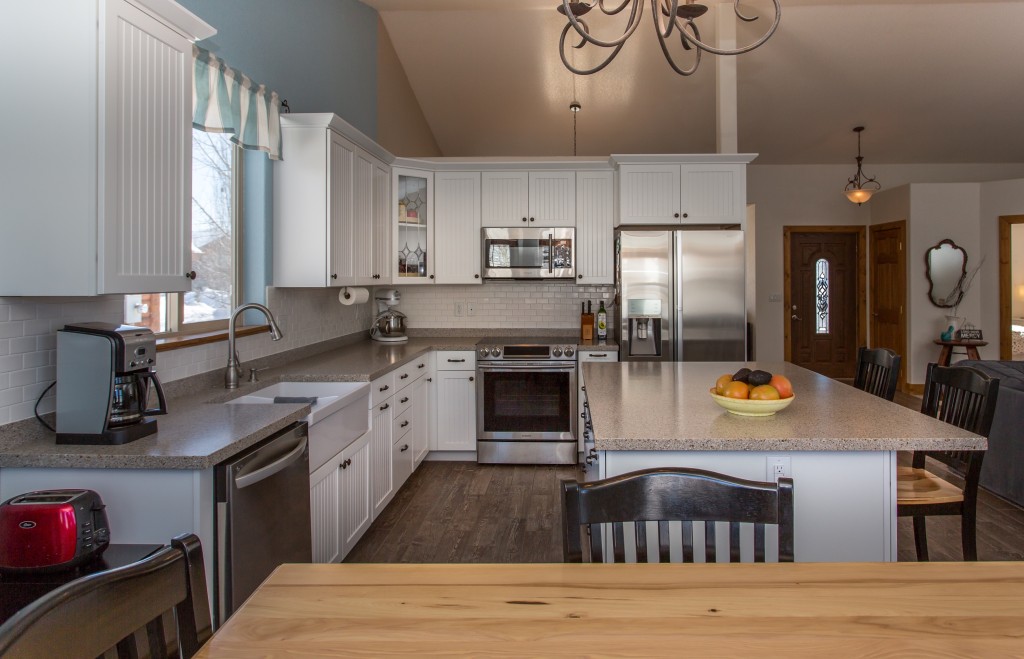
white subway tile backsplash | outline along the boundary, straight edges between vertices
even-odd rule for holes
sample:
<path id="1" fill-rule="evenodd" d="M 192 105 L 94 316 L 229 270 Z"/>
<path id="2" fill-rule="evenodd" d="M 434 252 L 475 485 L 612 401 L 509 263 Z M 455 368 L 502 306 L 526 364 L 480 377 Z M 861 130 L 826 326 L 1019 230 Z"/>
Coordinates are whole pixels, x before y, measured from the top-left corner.
<path id="1" fill-rule="evenodd" d="M 28 336 L 26 337 L 11 338 L 10 343 L 10 354 L 21 354 L 36 351 L 36 336 Z"/>

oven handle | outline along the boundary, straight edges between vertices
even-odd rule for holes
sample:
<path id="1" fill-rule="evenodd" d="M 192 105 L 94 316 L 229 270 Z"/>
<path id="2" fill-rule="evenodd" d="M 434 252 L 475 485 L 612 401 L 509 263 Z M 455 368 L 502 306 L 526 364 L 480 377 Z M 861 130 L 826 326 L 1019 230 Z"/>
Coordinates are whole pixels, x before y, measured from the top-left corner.
<path id="1" fill-rule="evenodd" d="M 481 363 L 477 365 L 477 370 L 482 371 L 496 372 L 503 371 L 518 371 L 525 370 L 555 372 L 559 372 L 563 371 L 567 372 L 576 370 L 576 366 L 575 362 L 564 362 L 560 363 L 544 362 L 508 362 L 499 364 L 495 363 Z"/>

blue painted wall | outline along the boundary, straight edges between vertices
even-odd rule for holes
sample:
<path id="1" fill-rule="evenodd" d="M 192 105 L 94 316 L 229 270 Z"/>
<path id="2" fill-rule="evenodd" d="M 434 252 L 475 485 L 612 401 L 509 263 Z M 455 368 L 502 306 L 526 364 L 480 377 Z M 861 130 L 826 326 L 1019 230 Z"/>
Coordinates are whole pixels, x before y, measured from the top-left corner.
<path id="1" fill-rule="evenodd" d="M 288 100 L 293 112 L 334 112 L 372 138 L 377 136 L 377 11 L 355 0 L 178 0 L 181 4 L 217 29 L 217 35 L 198 44 L 213 52 L 257 82 L 265 84 Z"/>

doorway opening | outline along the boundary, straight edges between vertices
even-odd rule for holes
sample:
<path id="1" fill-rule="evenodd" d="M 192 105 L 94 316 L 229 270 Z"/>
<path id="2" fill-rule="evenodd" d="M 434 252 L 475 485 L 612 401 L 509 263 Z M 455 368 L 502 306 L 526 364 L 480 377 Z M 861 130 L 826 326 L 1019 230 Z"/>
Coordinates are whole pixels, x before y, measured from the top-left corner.
<path id="1" fill-rule="evenodd" d="M 785 360 L 832 378 L 851 378 L 855 376 L 857 348 L 866 344 L 866 226 L 784 226 L 784 295 L 785 313 L 784 338 Z"/>
<path id="2" fill-rule="evenodd" d="M 999 248 L 1000 252 L 999 277 L 1000 313 L 999 340 L 1001 360 L 1024 360 L 1024 215 L 1010 215 L 999 217 Z"/>

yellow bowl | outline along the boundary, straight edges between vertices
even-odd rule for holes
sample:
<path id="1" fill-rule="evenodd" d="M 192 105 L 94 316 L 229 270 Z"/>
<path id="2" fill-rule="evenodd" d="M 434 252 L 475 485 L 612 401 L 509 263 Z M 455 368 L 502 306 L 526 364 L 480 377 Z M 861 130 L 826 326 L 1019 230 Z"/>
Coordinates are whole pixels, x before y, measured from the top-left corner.
<path id="1" fill-rule="evenodd" d="M 712 388 L 710 392 L 714 401 L 730 413 L 743 416 L 770 416 L 787 407 L 794 400 L 795 395 L 788 398 L 773 400 L 761 400 L 739 399 L 717 395 Z"/>

